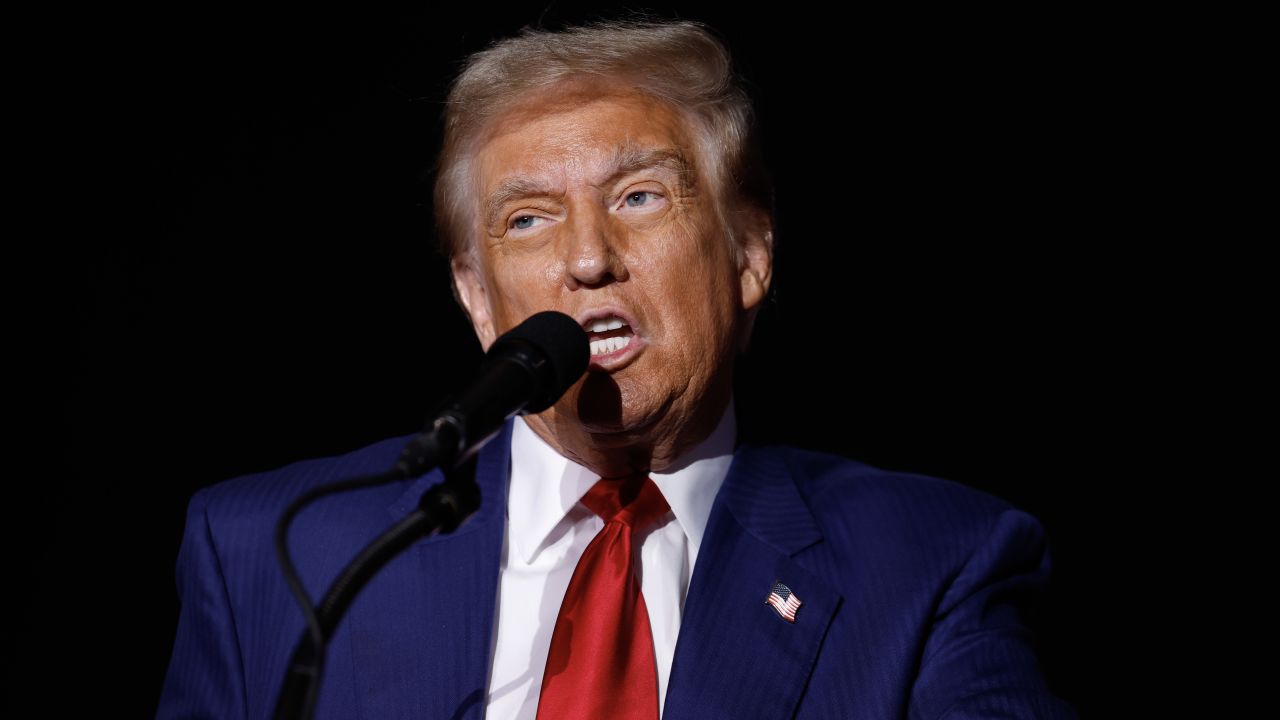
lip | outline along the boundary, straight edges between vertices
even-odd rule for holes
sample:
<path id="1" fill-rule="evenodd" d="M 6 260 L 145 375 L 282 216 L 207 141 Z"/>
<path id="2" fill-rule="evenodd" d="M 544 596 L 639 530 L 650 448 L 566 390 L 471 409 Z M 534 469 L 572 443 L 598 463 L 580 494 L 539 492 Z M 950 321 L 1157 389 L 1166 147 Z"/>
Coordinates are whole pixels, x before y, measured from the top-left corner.
<path id="1" fill-rule="evenodd" d="M 641 329 L 637 324 L 633 315 L 619 307 L 610 305 L 597 307 L 579 313 L 575 318 L 585 330 L 592 321 L 612 316 L 620 318 L 631 328 L 632 334 L 631 340 L 626 347 L 601 355 L 591 355 L 588 370 L 611 372 L 621 369 L 632 362 L 647 344 Z"/>

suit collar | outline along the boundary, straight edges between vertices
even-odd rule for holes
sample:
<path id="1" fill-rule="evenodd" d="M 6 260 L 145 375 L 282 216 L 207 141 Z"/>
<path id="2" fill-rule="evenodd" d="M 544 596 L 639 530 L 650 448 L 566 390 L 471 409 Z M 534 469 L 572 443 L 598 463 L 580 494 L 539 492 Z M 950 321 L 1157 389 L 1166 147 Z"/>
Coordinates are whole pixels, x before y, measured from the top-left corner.
<path id="1" fill-rule="evenodd" d="M 770 546 L 790 556 L 820 541 L 822 534 L 812 514 L 800 494 L 795 481 L 795 472 L 790 468 L 782 451 L 750 447 L 743 445 L 737 450 L 727 478 L 720 492 L 727 510 L 736 518 L 743 528 Z"/>

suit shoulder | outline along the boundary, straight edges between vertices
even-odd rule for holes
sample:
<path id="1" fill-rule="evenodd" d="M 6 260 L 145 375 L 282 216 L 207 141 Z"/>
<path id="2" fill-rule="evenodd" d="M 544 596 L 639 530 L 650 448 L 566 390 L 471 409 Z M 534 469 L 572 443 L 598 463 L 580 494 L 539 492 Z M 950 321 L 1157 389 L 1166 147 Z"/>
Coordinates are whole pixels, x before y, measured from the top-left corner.
<path id="1" fill-rule="evenodd" d="M 890 470 L 839 455 L 788 446 L 777 446 L 760 450 L 776 456 L 795 483 L 801 496 L 820 525 L 846 524 L 852 521 L 896 535 L 906 532 L 934 533 L 951 531 L 967 535 L 985 533 L 1005 511 L 1016 510 L 1011 503 L 991 493 L 948 479 L 925 474 Z"/>
<path id="2" fill-rule="evenodd" d="M 977 506 L 990 512 L 999 512 L 1013 507 L 1009 502 L 988 492 L 950 479 L 919 473 L 886 469 L 840 455 L 787 446 L 770 448 L 783 457 L 802 493 L 821 500 L 837 501 L 868 500 L 880 496 L 907 496 L 917 500 Z"/>
<path id="3" fill-rule="evenodd" d="M 191 506 L 203 508 L 210 518 L 270 518 L 273 522 L 290 502 L 312 488 L 362 475 L 382 472 L 392 467 L 400 451 L 413 435 L 406 435 L 381 440 L 341 454 L 298 460 L 274 469 L 246 474 L 218 482 L 196 492 L 191 501 Z M 384 508 L 404 491 L 405 481 L 385 486 L 343 494 L 344 501 L 351 503 L 371 503 Z"/>

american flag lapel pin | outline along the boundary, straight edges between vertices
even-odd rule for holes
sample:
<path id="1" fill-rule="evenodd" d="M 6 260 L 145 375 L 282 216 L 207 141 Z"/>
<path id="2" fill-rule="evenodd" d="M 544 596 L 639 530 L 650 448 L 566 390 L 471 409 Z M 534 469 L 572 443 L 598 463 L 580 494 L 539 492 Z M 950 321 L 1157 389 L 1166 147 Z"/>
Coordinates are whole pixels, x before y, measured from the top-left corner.
<path id="1" fill-rule="evenodd" d="M 796 612 L 801 606 L 802 602 L 794 592 L 785 584 L 776 580 L 765 602 L 772 607 L 781 618 L 791 623 L 795 623 Z"/>

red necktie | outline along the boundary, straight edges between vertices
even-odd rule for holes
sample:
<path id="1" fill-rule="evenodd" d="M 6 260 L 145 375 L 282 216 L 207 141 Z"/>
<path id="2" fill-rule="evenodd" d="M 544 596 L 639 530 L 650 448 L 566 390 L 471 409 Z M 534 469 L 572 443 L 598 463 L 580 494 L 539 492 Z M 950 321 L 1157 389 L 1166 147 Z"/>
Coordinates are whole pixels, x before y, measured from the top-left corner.
<path id="1" fill-rule="evenodd" d="M 559 611 L 544 672 L 537 714 L 538 720 L 588 720 L 598 718 L 625 720 L 657 720 L 659 713 L 656 665 L 649 619 L 633 562 L 633 534 L 649 527 L 669 510 L 666 500 L 650 478 L 599 480 L 581 501 L 606 522 L 578 561 Z"/>

